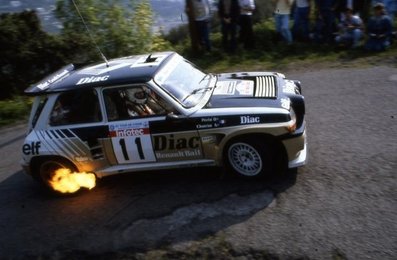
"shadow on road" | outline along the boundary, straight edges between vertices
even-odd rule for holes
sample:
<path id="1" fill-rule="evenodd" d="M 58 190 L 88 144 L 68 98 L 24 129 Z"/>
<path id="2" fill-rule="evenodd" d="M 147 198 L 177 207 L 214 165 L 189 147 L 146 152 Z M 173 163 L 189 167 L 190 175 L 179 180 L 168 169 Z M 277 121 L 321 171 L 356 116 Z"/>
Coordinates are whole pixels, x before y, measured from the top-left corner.
<path id="1" fill-rule="evenodd" d="M 0 225 L 0 250 L 5 257 L 24 256 L 51 256 L 55 252 L 67 255 L 74 251 L 90 255 L 126 250 L 130 252 L 144 251 L 174 243 L 193 240 L 199 240 L 216 233 L 228 227 L 245 221 L 253 215 L 269 206 L 276 196 L 293 185 L 296 180 L 296 171 L 282 177 L 270 178 L 263 181 L 253 181 L 223 176 L 217 168 L 199 168 L 168 171 L 161 171 L 114 176 L 102 179 L 94 190 L 81 192 L 77 195 L 62 197 L 54 197 L 44 191 L 26 176 L 22 177 L 20 171 L 0 184 L 0 196 L 1 224 L 7 221 L 8 225 Z"/>

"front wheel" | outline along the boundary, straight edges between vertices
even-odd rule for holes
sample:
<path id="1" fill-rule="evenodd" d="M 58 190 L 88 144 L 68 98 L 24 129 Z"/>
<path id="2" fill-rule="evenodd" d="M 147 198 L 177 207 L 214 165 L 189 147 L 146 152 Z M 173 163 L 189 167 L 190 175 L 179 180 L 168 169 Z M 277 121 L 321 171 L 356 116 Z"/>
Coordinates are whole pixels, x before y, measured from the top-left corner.
<path id="1" fill-rule="evenodd" d="M 226 162 L 228 169 L 232 171 L 233 173 L 246 178 L 256 178 L 271 175 L 275 173 L 276 167 L 275 162 L 276 152 L 272 145 L 268 142 L 260 139 L 256 140 L 252 138 L 247 138 L 243 139 L 237 140 L 230 144 L 226 149 Z"/>

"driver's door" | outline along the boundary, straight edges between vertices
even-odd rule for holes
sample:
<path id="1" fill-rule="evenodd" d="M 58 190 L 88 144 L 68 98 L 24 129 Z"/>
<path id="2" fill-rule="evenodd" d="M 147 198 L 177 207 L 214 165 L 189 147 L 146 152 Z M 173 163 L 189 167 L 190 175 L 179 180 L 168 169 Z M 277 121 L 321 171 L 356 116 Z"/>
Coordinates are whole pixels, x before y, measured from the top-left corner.
<path id="1" fill-rule="evenodd" d="M 152 111 L 161 111 L 156 113 L 140 115 L 132 114 L 129 110 L 131 106 L 131 100 L 127 100 L 129 91 L 137 86 L 125 87 L 107 89 L 103 91 L 106 114 L 108 119 L 108 136 L 110 140 L 112 152 L 108 153 L 108 161 L 112 164 L 122 164 L 145 163 L 166 162 L 190 160 L 194 160 L 203 158 L 202 145 L 195 123 L 187 118 L 179 117 L 170 117 L 159 108 L 153 107 L 154 100 L 157 99 L 157 105 L 164 103 L 164 100 L 158 100 L 159 96 L 155 96 L 148 95 L 148 100 L 140 104 L 150 105 Z"/>

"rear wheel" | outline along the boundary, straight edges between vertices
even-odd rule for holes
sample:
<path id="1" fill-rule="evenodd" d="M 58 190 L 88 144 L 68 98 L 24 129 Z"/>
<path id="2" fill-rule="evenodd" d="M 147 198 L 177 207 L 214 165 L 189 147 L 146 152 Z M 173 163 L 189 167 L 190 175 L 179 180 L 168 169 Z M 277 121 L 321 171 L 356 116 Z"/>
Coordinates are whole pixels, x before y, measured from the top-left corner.
<path id="1" fill-rule="evenodd" d="M 238 175 L 247 178 L 255 178 L 262 177 L 274 174 L 276 169 L 276 163 L 274 159 L 277 157 L 276 151 L 273 147 L 270 142 L 261 139 L 247 138 L 236 140 L 229 145 L 226 149 L 226 164 L 229 170 Z"/>
<path id="2" fill-rule="evenodd" d="M 72 173 L 76 171 L 76 167 L 72 164 L 65 160 L 59 159 L 50 159 L 41 163 L 39 167 L 38 168 L 38 174 L 39 180 L 45 187 L 54 192 L 55 192 L 51 185 L 51 181 L 54 177 L 55 173 L 58 169 L 65 168 L 69 169 Z"/>

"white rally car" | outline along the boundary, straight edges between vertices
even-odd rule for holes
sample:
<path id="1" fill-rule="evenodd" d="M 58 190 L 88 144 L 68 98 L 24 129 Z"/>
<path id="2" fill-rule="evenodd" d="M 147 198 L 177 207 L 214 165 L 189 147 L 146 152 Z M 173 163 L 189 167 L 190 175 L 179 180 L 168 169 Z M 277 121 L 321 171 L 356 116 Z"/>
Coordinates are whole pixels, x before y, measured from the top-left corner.
<path id="1" fill-rule="evenodd" d="M 274 173 L 284 168 L 295 168 L 305 164 L 307 155 L 305 127 L 305 106 L 299 81 L 287 80 L 283 74 L 268 72 L 249 72 L 227 73 L 217 75 L 204 73 L 175 52 L 163 52 L 121 58 L 77 69 L 72 65 L 67 66 L 27 89 L 26 93 L 35 97 L 28 126 L 29 131 L 22 147 L 22 165 L 25 171 L 43 183 L 48 184 L 57 168 L 68 168 L 74 171 L 94 173 L 98 178 L 114 174 L 181 167 L 212 166 L 225 166 L 228 171 L 247 177 L 256 177 Z"/>

